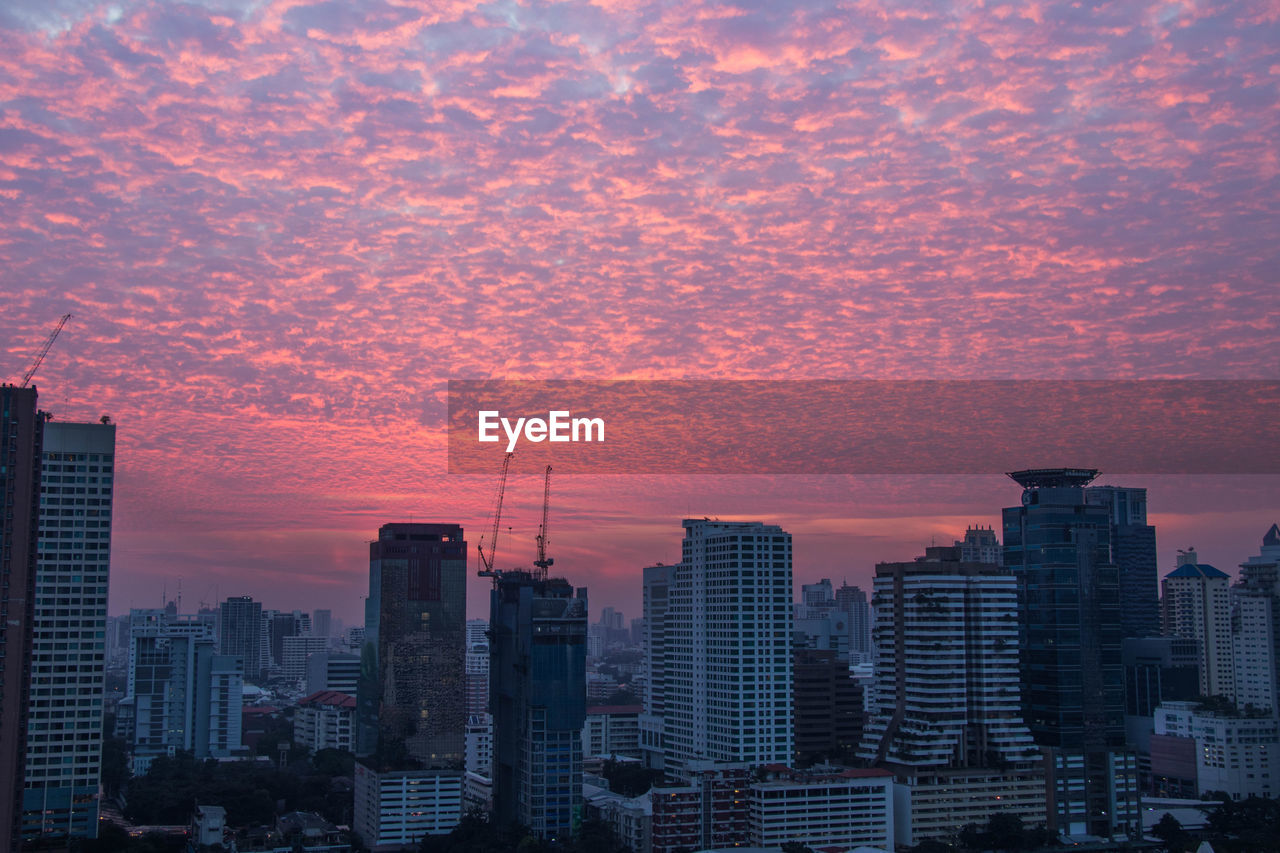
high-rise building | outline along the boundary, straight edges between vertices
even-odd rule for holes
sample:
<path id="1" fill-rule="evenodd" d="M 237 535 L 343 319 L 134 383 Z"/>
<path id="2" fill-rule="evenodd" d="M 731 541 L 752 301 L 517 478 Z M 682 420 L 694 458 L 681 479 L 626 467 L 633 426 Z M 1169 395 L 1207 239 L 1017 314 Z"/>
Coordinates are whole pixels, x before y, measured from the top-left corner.
<path id="1" fill-rule="evenodd" d="M 1201 696 L 1224 696 L 1234 702 L 1235 693 L 1234 664 L 1231 625 L 1230 579 L 1227 574 L 1208 564 L 1200 563 L 1194 550 L 1179 551 L 1177 568 L 1163 579 L 1162 634 L 1196 640 L 1200 645 L 1199 679 Z"/>
<path id="2" fill-rule="evenodd" d="M 563 578 L 543 579 L 527 572 L 513 571 L 497 576 L 491 593 L 490 644 L 490 706 L 493 719 L 493 798 L 495 819 L 502 824 L 516 820 L 544 839 L 564 838 L 577 832 L 582 819 L 582 730 L 586 714 L 586 665 L 587 597 L 585 588 L 575 589 Z"/>
<path id="3" fill-rule="evenodd" d="M 872 641 L 872 612 L 865 592 L 860 587 L 844 584 L 835 591 L 836 608 L 846 614 L 849 631 L 848 656 L 851 664 L 869 663 L 874 655 L 874 647 Z"/>
<path id="4" fill-rule="evenodd" d="M 963 562 L 960 547 L 930 547 L 915 561 L 877 564 L 874 585 L 876 677 L 859 757 L 893 771 L 910 812 L 900 815 L 903 832 L 913 842 L 952 835 L 968 823 L 984 824 L 997 810 L 1018 815 L 1028 826 L 1046 822 L 1042 756 L 1021 716 L 1017 582 L 1011 572 L 992 562 Z M 940 810 L 938 800 L 954 800 Z"/>
<path id="5" fill-rule="evenodd" d="M 1235 703 L 1240 710 L 1275 713 L 1280 710 L 1280 526 L 1273 524 L 1264 536 L 1260 553 L 1240 564 L 1240 577 L 1231 590 L 1233 660 L 1235 685 Z"/>
<path id="6" fill-rule="evenodd" d="M 383 525 L 370 546 L 370 581 L 357 701 L 357 756 L 354 828 L 369 848 L 380 849 L 420 841 L 423 834 L 448 832 L 460 820 L 465 754 L 466 702 L 465 655 L 465 599 L 467 544 L 460 525 L 437 523 L 394 523 Z"/>
<path id="7" fill-rule="evenodd" d="M 644 629 L 645 677 L 643 695 L 644 712 L 639 717 L 640 748 L 647 767 L 660 770 L 664 768 L 665 752 L 662 729 L 665 710 L 665 618 L 669 600 L 670 586 L 677 567 L 660 564 L 642 569 L 642 598 Z"/>
<path id="8" fill-rule="evenodd" d="M 310 632 L 311 636 L 326 638 L 331 638 L 333 634 L 332 629 L 332 614 L 330 609 L 316 609 L 311 615 L 311 621 Z"/>
<path id="9" fill-rule="evenodd" d="M 1119 576 L 1121 637 L 1150 637 L 1158 635 L 1160 626 L 1155 528 L 1147 523 L 1147 489 L 1104 485 L 1085 488 L 1086 504 L 1105 506 L 1110 514 L 1112 561 L 1117 567 Z"/>
<path id="10" fill-rule="evenodd" d="M 25 776 L 21 822 L 23 837 L 54 836 L 96 837 L 101 764 L 108 585 L 114 470 L 115 427 L 105 420 L 101 423 L 45 422 L 41 455 L 41 484 Z"/>
<path id="11" fill-rule="evenodd" d="M 260 682 L 262 673 L 262 605 L 248 596 L 228 597 L 220 608 L 219 650 L 221 654 L 237 657 L 243 661 L 245 681 Z"/>
<path id="12" fill-rule="evenodd" d="M 830 649 L 796 648 L 794 652 L 793 677 L 795 758 L 799 765 L 808 766 L 821 761 L 848 762 L 853 758 L 862 735 L 865 718 L 862 686 L 855 680 L 845 659 Z"/>
<path id="13" fill-rule="evenodd" d="M 1010 475 L 1023 489 L 1021 506 L 1003 509 L 1004 565 L 1012 571 L 1018 585 L 1023 715 L 1037 743 L 1047 749 L 1050 797 L 1049 826 L 1063 834 L 1108 837 L 1137 835 L 1141 829 L 1137 806 L 1136 756 L 1124 747 L 1124 688 L 1121 650 L 1119 570 L 1112 560 L 1112 514 L 1109 506 L 1086 503 L 1084 488 L 1098 475 L 1095 469 L 1062 469 L 1021 470 Z"/>
<path id="14" fill-rule="evenodd" d="M 1003 565 L 1003 550 L 994 530 L 989 527 L 976 527 L 970 526 L 966 531 L 963 539 L 954 541 L 955 546 L 959 549 L 961 562 L 969 562 L 988 563 L 998 565 Z"/>
<path id="15" fill-rule="evenodd" d="M 1193 639 L 1178 637 L 1148 637 L 1144 638 L 1124 638 L 1122 645 L 1122 660 L 1125 672 L 1125 721 L 1126 741 L 1137 753 L 1141 790 L 1154 793 L 1151 770 L 1151 740 L 1154 729 L 1155 709 L 1163 702 L 1192 700 L 1199 694 L 1198 664 L 1200 659 L 1199 643 Z"/>
<path id="16" fill-rule="evenodd" d="M 792 572 L 792 537 L 778 526 L 759 523 L 685 519 L 681 563 L 667 568 L 665 609 L 659 606 L 657 572 L 652 583 L 646 571 L 646 617 L 651 638 L 661 634 L 662 661 L 658 666 L 654 642 L 648 650 L 651 696 L 662 696 L 662 748 L 666 770 L 679 774 L 695 763 L 715 762 L 757 765 L 791 762 L 794 750 L 791 670 L 793 641 Z"/>
<path id="17" fill-rule="evenodd" d="M 0 851 L 8 851 L 14 846 L 24 773 L 30 674 L 30 649 L 34 609 L 43 415 L 37 412 L 37 389 L 0 384 Z"/>
<path id="18" fill-rule="evenodd" d="M 126 696 L 121 705 L 131 706 L 132 730 L 133 774 L 144 774 L 154 758 L 181 750 L 193 752 L 196 757 L 229 757 L 241 748 L 242 664 L 235 656 L 217 655 L 210 625 L 196 617 L 172 615 L 161 609 L 133 609 L 130 614 L 130 642 Z"/>

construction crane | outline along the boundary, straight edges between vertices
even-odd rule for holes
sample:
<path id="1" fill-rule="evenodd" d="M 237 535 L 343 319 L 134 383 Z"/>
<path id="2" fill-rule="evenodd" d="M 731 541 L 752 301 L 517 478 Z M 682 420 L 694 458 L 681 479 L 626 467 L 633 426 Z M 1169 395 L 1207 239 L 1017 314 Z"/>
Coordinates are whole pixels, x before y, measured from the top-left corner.
<path id="1" fill-rule="evenodd" d="M 68 313 L 61 317 L 53 330 L 45 340 L 35 356 L 30 366 L 22 377 L 19 387 L 25 388 L 38 369 L 61 331 L 72 315 Z"/>
<path id="2" fill-rule="evenodd" d="M 547 465 L 545 470 L 544 489 L 544 497 L 542 511 L 542 520 L 536 540 L 537 544 L 537 558 L 533 563 L 537 569 L 536 576 L 541 580 L 546 580 L 549 567 L 554 564 L 554 559 L 546 557 L 546 547 L 548 540 L 548 521 L 550 485 L 552 469 L 552 465 Z"/>
<path id="3" fill-rule="evenodd" d="M 487 556 L 484 550 L 485 538 L 483 533 L 477 548 L 483 568 L 478 572 L 478 576 L 495 578 L 495 584 L 497 578 L 501 576 L 501 572 L 494 569 L 494 557 L 500 526 L 501 515 L 506 483 L 513 452 L 508 452 L 504 457 L 493 515 L 493 522 L 489 537 L 489 550 Z"/>

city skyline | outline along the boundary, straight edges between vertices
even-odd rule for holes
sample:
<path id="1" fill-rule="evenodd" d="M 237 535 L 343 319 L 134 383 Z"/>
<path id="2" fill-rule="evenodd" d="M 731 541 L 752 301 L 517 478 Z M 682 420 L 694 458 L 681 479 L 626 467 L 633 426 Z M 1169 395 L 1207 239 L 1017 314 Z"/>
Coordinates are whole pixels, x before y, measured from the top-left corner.
<path id="1" fill-rule="evenodd" d="M 218 0 L 189 4 L 18 0 L 0 9 L 6 52 L 0 59 L 0 289 L 7 307 L 0 376 L 16 382 L 60 315 L 73 315 L 36 376 L 42 406 L 64 422 L 110 416 L 121 426 L 110 611 L 162 606 L 158 592 L 210 603 L 245 593 L 276 607 L 275 589 L 295 590 L 290 607 L 330 607 L 347 623 L 358 619 L 367 531 L 386 521 L 451 520 L 481 530 L 497 477 L 445 475 L 445 382 L 451 378 L 1273 378 L 1279 365 L 1274 270 L 1280 269 L 1276 62 L 1280 25 L 1265 4 L 988 5 L 604 3 L 426 4 Z M 674 474 L 643 478 L 557 480 L 551 545 L 566 573 L 593 572 L 593 603 L 618 606 L 631 594 L 640 567 L 675 557 L 648 546 L 678 517 L 769 518 L 797 536 L 796 581 L 843 577 L 867 587 L 875 562 L 902 558 L 973 523 L 994 524 L 1009 490 L 998 478 L 682 478 Z M 1232 572 L 1280 506 L 1280 477 L 1117 479 L 1148 490 L 1161 570 L 1186 546 Z M 501 564 L 527 565 L 538 525 L 537 471 L 514 472 Z M 1098 464 L 1090 459 L 1027 459 L 1025 465 Z"/>

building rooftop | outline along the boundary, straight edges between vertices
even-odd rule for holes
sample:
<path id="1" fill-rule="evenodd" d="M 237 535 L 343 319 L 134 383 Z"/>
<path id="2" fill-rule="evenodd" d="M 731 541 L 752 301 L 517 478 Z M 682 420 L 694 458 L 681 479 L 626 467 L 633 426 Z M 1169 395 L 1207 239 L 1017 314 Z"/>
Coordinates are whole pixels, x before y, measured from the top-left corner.
<path id="1" fill-rule="evenodd" d="M 1041 468 L 1039 469 L 1027 469 L 1006 473 L 1024 488 L 1049 487 L 1085 487 L 1101 473 L 1098 469 L 1076 468 Z"/>
<path id="2" fill-rule="evenodd" d="M 1169 573 L 1165 578 L 1191 578 L 1195 577 L 1214 578 L 1225 578 L 1229 577 L 1226 573 L 1208 564 L 1187 563 Z"/>
<path id="3" fill-rule="evenodd" d="M 356 699 L 348 694 L 331 690 L 324 690 L 315 692 L 300 700 L 299 705 L 325 705 L 356 708 Z"/>

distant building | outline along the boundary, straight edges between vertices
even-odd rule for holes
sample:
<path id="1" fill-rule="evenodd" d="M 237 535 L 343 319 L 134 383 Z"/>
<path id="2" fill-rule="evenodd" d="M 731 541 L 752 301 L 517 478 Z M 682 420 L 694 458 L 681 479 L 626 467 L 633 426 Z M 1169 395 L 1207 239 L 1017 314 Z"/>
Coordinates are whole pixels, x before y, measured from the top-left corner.
<path id="1" fill-rule="evenodd" d="M 835 591 L 836 608 L 847 615 L 847 623 L 849 632 L 848 655 L 851 664 L 869 663 L 873 659 L 874 651 L 872 640 L 872 614 L 866 593 L 860 587 L 844 584 Z"/>
<path id="2" fill-rule="evenodd" d="M 1126 743 L 1137 752 L 1140 783 L 1143 792 L 1155 793 L 1151 770 L 1151 737 L 1154 732 L 1155 710 L 1163 702 L 1191 700 L 1199 696 L 1199 674 L 1200 646 L 1196 640 L 1179 637 L 1149 637 L 1145 638 L 1125 638 L 1122 644 L 1122 660 L 1125 672 L 1126 688 L 1125 725 Z"/>
<path id="3" fill-rule="evenodd" d="M 284 638 L 283 645 L 282 677 L 289 681 L 301 684 L 306 681 L 308 670 L 308 658 L 314 654 L 325 654 L 328 648 L 328 638 L 302 634 Z"/>
<path id="4" fill-rule="evenodd" d="M 489 713 L 469 714 L 466 731 L 466 769 L 469 774 L 473 774 L 492 780 L 493 742 L 493 719 Z"/>
<path id="5" fill-rule="evenodd" d="M 353 696 L 334 691 L 323 691 L 312 694 L 299 701 L 294 717 L 294 742 L 307 747 L 312 752 L 324 749 L 337 749 L 352 752 L 354 747 L 355 713 L 356 701 Z"/>
<path id="6" fill-rule="evenodd" d="M 1260 554 L 1250 558 L 1240 565 L 1240 578 L 1231 590 L 1232 636 L 1236 706 L 1242 710 L 1280 712 L 1280 526 L 1273 524 L 1264 536 Z"/>
<path id="7" fill-rule="evenodd" d="M 582 818 L 582 729 L 586 714 L 586 673 L 587 589 L 575 589 L 562 578 L 540 579 L 527 572 L 513 571 L 495 579 L 490 607 L 490 706 L 494 724 L 493 787 L 494 815 L 499 824 L 516 820 L 544 839 L 564 838 L 577 832 Z"/>
<path id="8" fill-rule="evenodd" d="M 262 679 L 262 605 L 248 596 L 229 597 L 220 607 L 220 653 L 239 657 L 243 662 L 245 680 L 256 683 Z"/>
<path id="9" fill-rule="evenodd" d="M 352 696 L 356 695 L 360 672 L 360 655 L 327 651 L 310 653 L 307 660 L 306 690 L 310 693 L 326 691 L 338 691 Z"/>
<path id="10" fill-rule="evenodd" d="M 639 705 L 596 705 L 587 708 L 582 733 L 582 748 L 584 757 L 610 757 L 615 756 L 640 758 L 638 719 L 644 708 Z"/>
<path id="11" fill-rule="evenodd" d="M 955 541 L 954 546 L 959 549 L 960 561 L 965 562 L 1003 565 L 1003 550 L 994 530 L 989 527 L 971 527 L 967 528 L 963 539 Z"/>
<path id="12" fill-rule="evenodd" d="M 229 757 L 241 750 L 242 665 L 238 657 L 215 654 L 215 643 L 208 623 L 191 616 L 171 615 L 164 609 L 135 609 L 130 612 L 130 641 L 126 695 L 122 703 L 130 706 L 132 723 L 129 741 L 132 754 L 132 770 L 135 775 L 146 773 L 154 757 L 172 755 L 179 750 L 192 752 L 198 758 Z"/>
<path id="13" fill-rule="evenodd" d="M 1200 645 L 1200 695 L 1225 697 L 1235 702 L 1234 661 L 1231 626 L 1230 577 L 1211 565 L 1199 563 L 1195 551 L 1180 551 L 1177 568 L 1166 576 L 1162 583 L 1162 634 L 1196 640 Z"/>

